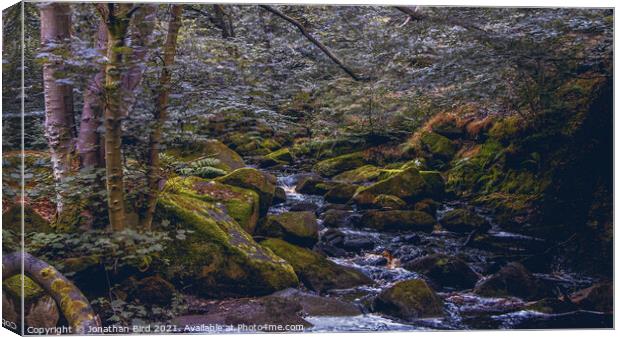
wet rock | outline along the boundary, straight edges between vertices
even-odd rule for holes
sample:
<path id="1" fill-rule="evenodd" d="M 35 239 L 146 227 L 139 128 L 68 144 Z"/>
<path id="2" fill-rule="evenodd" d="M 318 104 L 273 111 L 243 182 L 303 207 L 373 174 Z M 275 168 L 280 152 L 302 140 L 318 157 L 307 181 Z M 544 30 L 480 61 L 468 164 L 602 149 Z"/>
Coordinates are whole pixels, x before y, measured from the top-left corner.
<path id="1" fill-rule="evenodd" d="M 377 196 L 383 194 L 396 196 L 406 201 L 410 201 L 426 197 L 431 196 L 432 189 L 417 169 L 413 168 L 409 168 L 386 179 L 365 187 L 359 188 L 352 200 L 361 207 L 372 207 L 374 201 Z"/>
<path id="2" fill-rule="evenodd" d="M 448 287 L 458 289 L 469 289 L 474 287 L 479 278 L 477 274 L 471 269 L 467 263 L 458 257 L 441 254 L 434 254 L 418 258 L 403 265 L 404 268 L 424 275 L 430 279 L 432 283 L 440 287 Z"/>
<path id="3" fill-rule="evenodd" d="M 295 190 L 299 193 L 314 195 L 323 195 L 329 191 L 329 187 L 325 185 L 325 180 L 317 176 L 308 176 L 300 179 L 297 184 Z"/>
<path id="4" fill-rule="evenodd" d="M 570 296 L 571 301 L 582 309 L 598 311 L 608 313 L 613 312 L 613 283 L 609 282 L 601 282 L 603 283 L 598 283 L 590 287 L 577 291 Z"/>
<path id="5" fill-rule="evenodd" d="M 275 293 L 270 296 L 275 297 L 279 297 L 288 299 L 300 304 L 304 313 L 304 314 L 312 316 L 352 316 L 361 315 L 362 313 L 356 305 L 333 298 L 320 296 L 290 288 Z"/>
<path id="6" fill-rule="evenodd" d="M 316 212 L 318 208 L 318 206 L 313 202 L 297 202 L 290 206 L 289 210 L 293 212 L 301 212 L 305 211 L 312 212 Z"/>
<path id="7" fill-rule="evenodd" d="M 259 194 L 260 214 L 265 215 L 272 203 L 275 192 L 276 184 L 276 177 L 270 174 L 251 168 L 240 168 L 224 176 L 215 179 L 215 180 L 224 184 L 230 185 L 252 190 Z"/>
<path id="8" fill-rule="evenodd" d="M 334 257 L 344 257 L 348 255 L 347 251 L 341 248 L 339 248 L 329 243 L 321 242 L 320 242 L 315 245 L 313 249 L 317 252 L 318 252 L 327 256 Z"/>
<path id="9" fill-rule="evenodd" d="M 390 210 L 388 211 L 372 210 L 364 213 L 360 221 L 360 225 L 366 227 L 378 230 L 384 230 L 388 231 L 393 230 L 415 230 L 431 232 L 433 229 L 436 223 L 435 219 L 430 215 L 424 212 L 404 210 Z"/>
<path id="10" fill-rule="evenodd" d="M 318 241 L 318 228 L 317 219 L 314 212 L 303 211 L 305 212 L 289 212 L 273 215 L 269 215 L 265 218 L 264 223 L 259 226 L 257 233 L 264 236 L 281 238 L 289 242 L 304 246 L 311 247 Z"/>
<path id="11" fill-rule="evenodd" d="M 359 186 L 347 184 L 337 184 L 331 188 L 324 196 L 326 201 L 333 203 L 345 203 L 351 199 L 355 193 Z"/>
<path id="12" fill-rule="evenodd" d="M 517 262 L 513 262 L 501 268 L 497 273 L 484 279 L 476 285 L 474 292 L 482 296 L 491 297 L 497 297 L 514 296 L 528 300 L 540 298 L 542 292 L 536 280 L 530 272 L 521 264 Z"/>
<path id="13" fill-rule="evenodd" d="M 280 204 L 286 202 L 286 194 L 285 190 L 281 187 L 277 186 L 279 187 L 276 187 L 273 199 L 273 204 Z"/>
<path id="14" fill-rule="evenodd" d="M 345 238 L 342 244 L 342 248 L 349 251 L 353 251 L 358 252 L 364 250 L 370 250 L 375 247 L 375 243 L 372 239 L 366 238 Z"/>
<path id="15" fill-rule="evenodd" d="M 418 318 L 435 317 L 439 317 L 444 315 L 443 306 L 443 302 L 423 280 L 418 279 L 402 281 L 383 291 L 382 291 L 373 304 L 374 310 L 380 312 L 406 320 L 413 320 Z"/>
<path id="16" fill-rule="evenodd" d="M 440 220 L 441 225 L 446 229 L 453 232 L 464 233 L 470 232 L 476 229 L 481 233 L 490 230 L 490 224 L 482 217 L 467 209 L 455 209 L 446 213 Z"/>
<path id="17" fill-rule="evenodd" d="M 231 217 L 217 205 L 184 193 L 176 193 L 172 187 L 164 190 L 159 199 L 154 223 L 161 223 L 164 219 L 172 224 L 166 228 L 177 228 L 194 231 L 184 240 L 174 240 L 166 244 L 162 257 L 174 262 L 168 265 L 153 266 L 155 272 L 160 272 L 162 276 L 171 281 L 179 288 L 184 288 L 188 292 L 209 297 L 261 295 L 297 285 L 299 281 L 291 265 L 270 251 L 257 244 L 249 234 Z"/>
<path id="18" fill-rule="evenodd" d="M 269 248 L 276 254 L 290 263 L 302 282 L 310 289 L 321 293 L 328 290 L 335 289 L 346 289 L 356 287 L 362 285 L 372 284 L 372 280 L 356 269 L 347 267 L 341 266 L 310 250 L 290 244 L 279 239 L 269 239 L 260 243 L 265 247 Z"/>
<path id="19" fill-rule="evenodd" d="M 406 202 L 400 198 L 392 195 L 380 194 L 373 201 L 373 203 L 377 208 L 390 210 L 397 210 L 402 209 L 406 207 Z"/>
<path id="20" fill-rule="evenodd" d="M 135 298 L 139 299 L 142 304 L 170 305 L 176 290 L 172 284 L 164 279 L 160 275 L 147 277 L 137 282 L 136 287 L 132 295 Z"/>
<path id="21" fill-rule="evenodd" d="M 561 300 L 557 298 L 546 298 L 530 303 L 528 303 L 525 307 L 526 310 L 532 310 L 547 314 L 552 314 L 568 312 L 577 310 L 577 306 L 571 302 L 565 300 Z"/>
<path id="22" fill-rule="evenodd" d="M 353 225 L 352 217 L 356 214 L 350 211 L 331 209 L 322 214 L 323 220 L 322 224 L 326 227 L 344 227 Z"/>
<path id="23" fill-rule="evenodd" d="M 246 298 L 233 300 L 229 300 L 211 303 L 200 309 L 207 314 L 199 315 L 187 315 L 174 318 L 171 323 L 179 327 L 184 333 L 201 333 L 208 332 L 198 330 L 201 326 L 228 325 L 235 327 L 242 324 L 249 326 L 264 325 L 270 328 L 265 331 L 274 332 L 286 332 L 286 330 L 277 330 L 278 326 L 282 327 L 294 325 L 301 325 L 307 328 L 313 326 L 301 317 L 303 306 L 293 299 L 277 296 L 268 296 L 259 298 Z"/>
<path id="24" fill-rule="evenodd" d="M 167 181 L 166 188 L 172 188 L 180 192 L 187 193 L 198 197 L 203 200 L 214 203 L 221 203 L 225 206 L 227 214 L 235 220 L 250 234 L 254 233 L 260 214 L 260 197 L 254 190 L 228 185 L 217 181 L 204 179 L 196 177 L 176 177 Z"/>
<path id="25" fill-rule="evenodd" d="M 613 328 L 613 316 L 614 315 L 589 311 L 574 311 L 564 313 L 548 315 L 538 315 L 530 317 L 526 319 L 519 320 L 514 324 L 509 327 L 512 329 L 588 329 Z"/>
<path id="26" fill-rule="evenodd" d="M 372 165 L 365 165 L 355 169 L 343 172 L 333 177 L 334 180 L 336 181 L 354 184 L 361 184 L 381 180 L 386 178 L 396 170 L 388 170 L 382 169 Z"/>
<path id="27" fill-rule="evenodd" d="M 355 152 L 353 153 L 347 154 L 332 158 L 324 160 L 319 162 L 313 167 L 313 171 L 314 171 L 323 176 L 332 177 L 340 173 L 357 168 L 363 166 L 367 164 L 362 152 Z"/>
<path id="28" fill-rule="evenodd" d="M 439 203 L 431 199 L 424 199 L 414 204 L 414 210 L 425 212 L 429 214 L 434 215 L 436 214 Z"/>

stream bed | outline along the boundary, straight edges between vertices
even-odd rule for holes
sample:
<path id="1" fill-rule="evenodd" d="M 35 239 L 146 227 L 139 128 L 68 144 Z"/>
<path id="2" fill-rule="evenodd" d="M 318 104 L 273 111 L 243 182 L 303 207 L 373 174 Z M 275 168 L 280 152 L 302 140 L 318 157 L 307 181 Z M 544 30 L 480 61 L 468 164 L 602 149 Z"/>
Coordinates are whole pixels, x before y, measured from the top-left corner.
<path id="1" fill-rule="evenodd" d="M 358 304 L 365 314 L 353 317 L 309 316 L 303 318 L 314 326 L 309 331 L 393 331 L 438 329 L 442 330 L 463 329 L 510 329 L 580 327 L 597 327 L 610 326 L 609 317 L 596 312 L 578 311 L 560 314 L 548 314 L 526 309 L 528 301 L 514 297 L 482 297 L 473 293 L 472 289 L 458 291 L 448 288 L 438 289 L 438 295 L 443 300 L 445 316 L 441 318 L 423 319 L 408 322 L 368 311 L 368 303 L 383 290 L 400 281 L 425 277 L 399 266 L 403 263 L 425 255 L 437 253 L 460 256 L 477 273 L 487 276 L 497 271 L 507 260 L 506 255 L 525 256 L 544 250 L 547 244 L 545 240 L 507 231 L 500 227 L 493 218 L 492 211 L 474 207 L 477 214 L 488 220 L 491 225 L 486 246 L 474 247 L 465 244 L 469 236 L 437 229 L 430 233 L 401 231 L 395 232 L 382 232 L 351 225 L 338 226 L 337 231 L 356 246 L 345 253 L 331 254 L 327 252 L 329 259 L 338 264 L 359 269 L 374 281 L 374 285 L 334 291 L 322 295 L 341 299 Z M 323 226 L 322 219 L 324 212 L 331 206 L 320 196 L 297 193 L 295 187 L 300 178 L 310 173 L 304 172 L 271 171 L 277 178 L 277 185 L 286 191 L 286 201 L 271 208 L 269 212 L 273 214 L 290 211 L 309 210 L 315 211 L 319 220 L 319 242 L 315 248 L 321 250 L 326 233 L 334 230 Z M 559 263 L 553 272 L 533 274 L 538 280 L 547 284 L 551 292 L 559 296 L 592 285 L 596 280 L 588 276 L 566 272 Z M 466 205 L 461 199 L 442 202 L 437 211 L 438 221 L 449 210 Z M 361 212 L 353 206 L 347 206 L 353 218 Z"/>

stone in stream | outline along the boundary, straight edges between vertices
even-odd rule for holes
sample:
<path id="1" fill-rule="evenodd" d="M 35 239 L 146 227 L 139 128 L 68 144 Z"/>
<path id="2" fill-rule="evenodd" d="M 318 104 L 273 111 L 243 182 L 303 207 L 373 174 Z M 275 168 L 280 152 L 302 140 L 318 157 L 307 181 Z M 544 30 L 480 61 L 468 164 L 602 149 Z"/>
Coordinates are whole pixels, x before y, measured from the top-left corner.
<path id="1" fill-rule="evenodd" d="M 470 289 L 474 287 L 479 278 L 476 272 L 473 271 L 465 261 L 455 256 L 450 256 L 442 254 L 432 254 L 415 259 L 403 265 L 405 269 L 417 272 L 429 278 L 431 282 L 439 287 L 448 287 L 458 289 Z"/>
<path id="2" fill-rule="evenodd" d="M 348 237 L 343 233 L 336 229 L 332 228 L 326 230 L 321 237 L 321 240 L 323 244 L 322 249 L 325 249 L 326 246 L 330 246 L 347 251 L 358 252 L 364 250 L 370 250 L 375 247 L 375 243 L 372 239 L 364 237 Z M 335 251 L 333 250 L 328 250 L 329 251 Z"/>
<path id="3" fill-rule="evenodd" d="M 286 191 L 281 187 L 277 186 L 275 190 L 275 193 L 273 199 L 273 204 L 280 204 L 286 202 Z"/>
<path id="4" fill-rule="evenodd" d="M 328 185 L 324 185 L 326 181 L 322 178 L 316 175 L 311 175 L 302 178 L 299 180 L 295 188 L 296 192 L 305 194 L 314 195 L 323 195 L 329 191 Z"/>
<path id="5" fill-rule="evenodd" d="M 333 203 L 346 203 L 352 198 L 359 186 L 343 183 L 337 183 L 332 186 L 329 190 L 324 196 L 326 201 Z"/>
<path id="6" fill-rule="evenodd" d="M 484 279 L 476 285 L 474 292 L 479 295 L 487 297 L 498 297 L 513 296 L 529 300 L 540 298 L 545 296 L 545 290 L 541 288 L 539 284 L 532 274 L 519 262 L 511 262 L 502 268 L 496 273 Z"/>
<path id="7" fill-rule="evenodd" d="M 162 258 L 175 262 L 168 265 L 164 264 L 152 266 L 154 272 L 158 272 L 165 278 L 173 282 L 177 288 L 186 288 L 186 291 L 200 296 L 211 297 L 262 295 L 297 285 L 299 281 L 291 265 L 268 249 L 256 243 L 246 231 L 216 203 L 210 202 L 175 189 L 171 186 L 163 191 L 159 199 L 154 223 L 158 224 L 165 220 L 171 224 L 166 228 L 175 228 L 194 231 L 182 240 L 174 240 L 168 243 L 161 254 Z"/>
<path id="8" fill-rule="evenodd" d="M 400 198 L 396 196 L 384 194 L 380 194 L 373 200 L 373 204 L 378 208 L 383 209 L 388 209 L 397 210 L 405 208 L 408 204 Z"/>
<path id="9" fill-rule="evenodd" d="M 297 289 L 290 288 L 275 293 L 270 296 L 275 297 L 279 297 L 292 300 L 300 304 L 304 313 L 305 314 L 311 316 L 336 316 L 340 317 L 361 315 L 362 313 L 358 307 L 354 304 L 330 297 L 324 297 L 301 291 Z"/>
<path id="10" fill-rule="evenodd" d="M 323 226 L 328 227 L 342 227 L 353 226 L 355 222 L 357 214 L 353 212 L 345 210 L 329 209 L 322 214 Z"/>
<path id="11" fill-rule="evenodd" d="M 407 320 L 413 320 L 418 318 L 439 317 L 444 316 L 443 302 L 427 284 L 422 279 L 413 279 L 396 283 L 391 287 L 382 291 L 375 299 L 373 305 L 374 310 L 392 316 Z"/>
<path id="12" fill-rule="evenodd" d="M 587 310 L 593 310 L 608 313 L 613 311 L 613 282 L 600 282 L 602 283 L 597 283 L 590 287 L 583 289 L 571 294 L 570 298 L 572 302 L 581 308 Z"/>
<path id="13" fill-rule="evenodd" d="M 261 245 L 268 248 L 276 254 L 290 263 L 300 279 L 309 289 L 322 293 L 329 290 L 336 289 L 346 289 L 353 288 L 358 286 L 372 284 L 372 280 L 361 272 L 356 269 L 339 265 L 329 260 L 323 256 L 308 249 L 296 246 L 279 239 L 272 238 L 261 242 Z"/>
<path id="14" fill-rule="evenodd" d="M 435 219 L 430 215 L 424 212 L 405 210 L 390 210 L 386 211 L 376 210 L 371 210 L 364 213 L 360 221 L 361 226 L 370 228 L 381 231 L 400 230 L 410 230 L 431 232 L 433 229 L 436 223 Z"/>
<path id="15" fill-rule="evenodd" d="M 318 241 L 318 228 L 317 219 L 314 212 L 303 211 L 305 212 L 287 212 L 279 214 L 271 214 L 267 216 L 257 230 L 257 234 L 272 237 L 281 238 L 289 242 L 304 246 L 311 247 Z"/>
<path id="16" fill-rule="evenodd" d="M 264 332 L 286 332 L 286 330 L 277 330 L 278 326 L 285 327 L 283 326 L 301 325 L 307 328 L 313 326 L 301 317 L 303 310 L 302 305 L 294 299 L 288 298 L 281 296 L 266 296 L 258 298 L 245 298 L 228 300 L 213 302 L 212 301 L 200 307 L 200 311 L 207 313 L 200 315 L 187 315 L 174 318 L 171 323 L 175 325 L 185 333 L 200 333 L 211 332 L 197 330 L 204 326 L 227 325 L 231 325 L 235 328 L 239 325 L 255 326 L 260 325 L 264 325 L 270 328 Z"/>
<path id="17" fill-rule="evenodd" d="M 420 200 L 419 202 L 415 203 L 414 208 L 414 210 L 425 212 L 434 216 L 436 215 L 437 209 L 439 205 L 439 203 L 431 199 L 427 198 L 427 199 Z"/>
<path id="18" fill-rule="evenodd" d="M 313 170 L 322 176 L 331 177 L 343 172 L 357 168 L 363 166 L 367 163 L 362 152 L 355 152 L 353 153 L 347 154 L 332 158 L 321 161 L 314 165 Z"/>
<path id="19" fill-rule="evenodd" d="M 455 210 L 448 211 L 440 220 L 442 227 L 452 232 L 467 233 L 477 229 L 479 233 L 487 232 L 490 228 L 490 225 L 487 220 L 468 209 L 453 209 Z"/>
<path id="20" fill-rule="evenodd" d="M 437 188 L 435 179 L 439 178 L 433 173 L 432 178 L 428 183 L 426 178 L 416 168 L 409 168 L 399 173 L 393 175 L 388 178 L 371 185 L 359 188 L 352 199 L 358 206 L 369 208 L 374 207 L 374 202 L 376 197 L 382 194 L 391 195 L 395 196 L 409 202 L 426 197 L 434 197 Z"/>
<path id="21" fill-rule="evenodd" d="M 251 168 L 240 168 L 224 176 L 216 178 L 215 180 L 224 184 L 235 186 L 255 191 L 259 196 L 260 212 L 261 216 L 267 214 L 267 212 L 272 203 L 276 187 L 276 177 L 270 174 Z"/>

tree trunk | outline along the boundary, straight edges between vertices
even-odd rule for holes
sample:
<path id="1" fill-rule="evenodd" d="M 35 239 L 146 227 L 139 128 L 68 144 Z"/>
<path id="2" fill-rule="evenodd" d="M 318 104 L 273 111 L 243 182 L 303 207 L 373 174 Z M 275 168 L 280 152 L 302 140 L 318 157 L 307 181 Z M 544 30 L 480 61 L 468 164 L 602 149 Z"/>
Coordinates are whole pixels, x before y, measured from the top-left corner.
<path id="1" fill-rule="evenodd" d="M 57 192 L 57 210 L 60 215 L 63 208 L 62 184 L 70 171 L 74 149 L 74 139 L 73 134 L 74 126 L 72 86 L 58 82 L 54 75 L 62 66 L 62 61 L 57 62 L 47 61 L 43 66 L 43 75 L 45 110 L 45 134 L 50 148 L 53 173 L 55 179 Z M 41 21 L 41 42 L 43 50 L 52 53 L 54 46 L 61 45 L 70 38 L 71 16 L 70 5 L 61 3 L 43 4 L 40 9 Z"/>
<path id="2" fill-rule="evenodd" d="M 42 261 L 27 253 L 16 252 L 11 254 L 4 254 L 2 261 L 2 278 L 5 280 L 12 276 L 19 274 L 28 276 L 46 291 L 53 298 L 71 327 L 74 333 L 81 334 L 88 334 L 92 328 L 101 327 L 101 323 L 99 318 L 93 310 L 88 300 L 75 285 L 52 266 Z"/>
<path id="3" fill-rule="evenodd" d="M 150 230 L 155 209 L 159 195 L 159 184 L 161 177 L 161 171 L 159 159 L 160 148 L 162 140 L 163 127 L 167 117 L 167 112 L 169 100 L 171 73 L 170 67 L 174 64 L 174 60 L 176 53 L 178 35 L 182 22 L 182 5 L 171 5 L 171 17 L 169 22 L 168 31 L 164 47 L 164 51 L 163 66 L 159 82 L 159 90 L 154 115 L 154 124 L 150 133 L 147 178 L 147 184 L 148 192 L 145 212 L 141 222 L 141 227 L 147 230 Z"/>
<path id="4" fill-rule="evenodd" d="M 130 20 L 130 14 L 133 10 L 133 6 L 129 4 L 110 4 L 98 4 L 98 7 L 106 23 L 107 31 L 107 62 L 104 72 L 104 82 L 105 86 L 103 115 L 104 119 L 105 141 L 105 154 L 109 220 L 112 230 L 117 231 L 124 229 L 125 223 L 124 191 L 122 150 L 121 146 L 122 140 L 122 120 L 126 113 L 123 102 L 123 71 L 124 65 L 123 52 L 126 48 L 126 41 Z"/>

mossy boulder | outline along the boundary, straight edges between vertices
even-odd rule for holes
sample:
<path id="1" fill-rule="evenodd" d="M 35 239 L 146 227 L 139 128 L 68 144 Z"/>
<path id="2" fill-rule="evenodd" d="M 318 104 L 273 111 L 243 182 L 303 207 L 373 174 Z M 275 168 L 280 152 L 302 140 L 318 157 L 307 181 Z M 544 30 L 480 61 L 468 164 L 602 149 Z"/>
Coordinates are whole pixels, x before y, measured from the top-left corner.
<path id="1" fill-rule="evenodd" d="M 431 232 L 436 224 L 436 220 L 430 215 L 424 212 L 407 210 L 371 210 L 364 213 L 360 221 L 360 225 L 366 227 L 381 231 L 400 230 L 414 230 Z"/>
<path id="2" fill-rule="evenodd" d="M 279 239 L 267 239 L 260 244 L 268 248 L 281 257 L 290 263 L 300 279 L 306 287 L 320 293 L 334 289 L 346 289 L 364 285 L 372 284 L 372 280 L 357 269 L 341 266 L 329 260 L 325 257 L 308 249 L 296 246 Z"/>
<path id="3" fill-rule="evenodd" d="M 239 154 L 218 140 L 210 139 L 212 140 L 206 140 L 182 147 L 173 148 L 166 151 L 166 153 L 175 157 L 182 161 L 188 162 L 205 157 L 219 159 L 219 164 L 214 166 L 227 172 L 247 166 Z"/>
<path id="4" fill-rule="evenodd" d="M 203 200 L 214 203 L 220 203 L 224 205 L 227 213 L 230 216 L 247 232 L 252 234 L 256 227 L 259 217 L 260 200 L 259 196 L 255 191 L 234 186 L 227 185 L 217 181 L 203 179 L 196 177 L 189 177 L 185 178 L 179 177 L 175 177 L 166 182 L 167 187 L 171 187 L 180 192 L 184 191 Z"/>
<path id="5" fill-rule="evenodd" d="M 445 185 L 444 180 L 440 172 L 436 171 L 418 171 L 426 183 L 427 185 L 427 191 L 429 195 L 435 198 L 440 198 L 443 196 L 445 189 Z"/>
<path id="6" fill-rule="evenodd" d="M 56 326 L 60 318 L 60 312 L 54 299 L 29 277 L 21 275 L 15 275 L 2 281 L 3 295 L 3 318 L 14 318 L 13 322 L 19 322 L 21 315 L 21 303 L 23 298 L 25 311 L 24 318 L 26 326 L 40 328 L 51 328 Z M 22 297 L 22 283 L 24 290 Z"/>
<path id="7" fill-rule="evenodd" d="M 283 148 L 276 151 L 270 153 L 265 156 L 267 158 L 279 163 L 290 163 L 294 160 L 290 152 L 290 148 Z"/>
<path id="8" fill-rule="evenodd" d="M 456 148 L 450 139 L 437 133 L 433 132 L 425 132 L 421 134 L 420 139 L 421 144 L 425 151 L 429 152 L 432 157 L 441 160 L 445 161 L 449 161 L 454 156 L 456 152 Z"/>
<path id="9" fill-rule="evenodd" d="M 272 138 L 266 138 L 262 140 L 261 145 L 262 147 L 267 149 L 271 151 L 274 151 L 282 147 L 282 144 L 276 140 Z M 288 149 L 286 149 L 286 152 L 288 152 Z"/>
<path id="10" fill-rule="evenodd" d="M 271 237 L 281 238 L 292 243 L 304 246 L 312 247 L 318 240 L 318 225 L 316 216 L 313 212 L 303 211 L 301 212 L 287 212 L 279 214 L 269 215 L 265 218 L 264 222 L 258 230 L 258 234 Z"/>
<path id="11" fill-rule="evenodd" d="M 2 220 L 3 228 L 11 230 L 17 233 L 22 233 L 22 206 L 24 211 L 23 224 L 23 229 L 25 233 L 38 232 L 48 232 L 52 230 L 48 221 L 47 221 L 29 206 L 19 203 L 10 206 L 2 215 Z"/>
<path id="12" fill-rule="evenodd" d="M 398 197 L 393 195 L 379 194 L 373 201 L 375 208 L 397 210 L 405 208 L 407 205 L 405 201 Z"/>
<path id="13" fill-rule="evenodd" d="M 355 213 L 347 210 L 330 209 L 322 214 L 323 220 L 322 225 L 326 227 L 341 227 L 353 225 L 355 221 Z"/>
<path id="14" fill-rule="evenodd" d="M 496 273 L 486 278 L 475 286 L 474 292 L 479 295 L 489 297 L 497 297 L 514 296 L 529 300 L 541 298 L 543 294 L 538 283 L 530 272 L 520 263 L 516 262 L 512 262 L 503 267 Z"/>
<path id="15" fill-rule="evenodd" d="M 175 240 L 167 244 L 162 254 L 163 258 L 172 262 L 168 265 L 158 266 L 162 275 L 175 283 L 176 287 L 185 289 L 200 296 L 215 297 L 263 295 L 279 290 L 296 286 L 299 282 L 290 264 L 255 242 L 252 238 L 232 217 L 228 216 L 223 208 L 182 191 L 176 191 L 171 187 L 164 190 L 158 202 L 156 217 L 156 224 L 165 221 L 171 223 L 165 228 L 176 228 L 193 231 L 185 240 Z"/>
<path id="16" fill-rule="evenodd" d="M 345 203 L 351 199 L 355 193 L 359 186 L 355 185 L 347 184 L 343 183 L 339 183 L 330 188 L 328 192 L 324 196 L 326 201 L 334 203 Z"/>
<path id="17" fill-rule="evenodd" d="M 275 191 L 273 199 L 273 204 L 280 204 L 286 202 L 287 196 L 286 192 L 283 188 L 278 186 Z"/>
<path id="18" fill-rule="evenodd" d="M 439 287 L 448 287 L 456 289 L 470 289 L 474 287 L 479 278 L 478 274 L 472 270 L 466 262 L 455 256 L 450 256 L 442 254 L 433 254 L 415 259 L 403 265 L 404 268 L 424 275 L 430 279 L 433 284 Z"/>
<path id="19" fill-rule="evenodd" d="M 320 177 L 314 176 L 308 176 L 300 179 L 297 184 L 295 188 L 296 192 L 305 194 L 316 195 L 323 195 L 328 192 L 331 186 L 325 183 L 327 181 Z"/>
<path id="20" fill-rule="evenodd" d="M 362 152 L 356 152 L 328 159 L 318 162 L 313 168 L 314 171 L 323 176 L 332 177 L 340 173 L 354 169 L 365 165 L 366 161 Z"/>
<path id="21" fill-rule="evenodd" d="M 276 177 L 272 175 L 253 168 L 240 168 L 224 176 L 216 178 L 215 180 L 224 184 L 235 186 L 255 191 L 259 196 L 259 203 L 261 216 L 266 214 L 272 203 L 276 187 Z"/>
<path id="22" fill-rule="evenodd" d="M 383 313 L 406 320 L 412 320 L 420 318 L 437 317 L 444 316 L 443 302 L 423 280 L 416 279 L 398 282 L 391 287 L 382 291 L 378 297 L 374 300 L 373 306 L 374 310 Z"/>
<path id="23" fill-rule="evenodd" d="M 424 178 L 416 168 L 410 168 L 388 178 L 371 185 L 359 188 L 353 198 L 353 201 L 360 206 L 365 207 L 372 206 L 374 201 L 377 196 L 383 194 L 396 196 L 408 202 L 428 196 L 431 196 L 432 189 Z"/>
<path id="24" fill-rule="evenodd" d="M 365 165 L 355 169 L 346 171 L 339 174 L 333 177 L 333 180 L 346 183 L 355 184 L 359 184 L 381 180 L 387 178 L 390 174 L 397 173 L 399 170 L 389 170 L 380 168 L 373 165 Z"/>
<path id="25" fill-rule="evenodd" d="M 455 209 L 447 212 L 440 220 L 442 227 L 450 231 L 462 233 L 469 232 L 476 230 L 480 233 L 488 231 L 490 229 L 490 225 L 487 220 L 470 210 L 462 208 L 463 209 Z"/>

